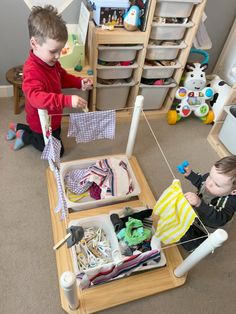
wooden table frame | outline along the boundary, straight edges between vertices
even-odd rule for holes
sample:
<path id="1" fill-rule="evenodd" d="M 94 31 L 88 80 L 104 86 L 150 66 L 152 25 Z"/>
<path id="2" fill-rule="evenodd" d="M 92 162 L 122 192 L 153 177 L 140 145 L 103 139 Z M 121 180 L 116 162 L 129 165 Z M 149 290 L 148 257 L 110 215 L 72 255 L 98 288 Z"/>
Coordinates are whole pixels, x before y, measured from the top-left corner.
<path id="1" fill-rule="evenodd" d="M 183 260 L 176 245 L 165 250 L 165 254 L 167 262 L 166 266 L 152 270 L 142 272 L 101 285 L 82 290 L 78 288 L 77 290 L 80 303 L 79 309 L 72 311 L 69 307 L 63 291 L 60 286 L 61 306 L 68 313 L 74 313 L 79 314 L 92 313 L 106 309 L 164 291 L 175 288 L 184 284 L 186 280 L 186 275 L 180 278 L 175 277 L 173 271 Z M 111 211 L 120 209 L 126 206 L 137 207 L 148 205 L 150 209 L 155 205 L 156 201 L 150 189 L 142 171 L 135 157 L 131 157 L 130 163 L 141 188 L 141 192 L 137 200 L 122 203 L 78 212 L 69 213 L 69 221 L 86 217 L 108 213 Z M 54 242 L 55 244 L 66 235 L 66 231 L 65 222 L 60 221 L 60 214 L 55 214 L 54 209 L 57 203 L 57 188 L 53 172 L 48 168 L 46 172 L 49 200 Z M 64 271 L 73 271 L 72 262 L 69 250 L 65 245 L 56 251 L 56 258 L 58 279 Z"/>

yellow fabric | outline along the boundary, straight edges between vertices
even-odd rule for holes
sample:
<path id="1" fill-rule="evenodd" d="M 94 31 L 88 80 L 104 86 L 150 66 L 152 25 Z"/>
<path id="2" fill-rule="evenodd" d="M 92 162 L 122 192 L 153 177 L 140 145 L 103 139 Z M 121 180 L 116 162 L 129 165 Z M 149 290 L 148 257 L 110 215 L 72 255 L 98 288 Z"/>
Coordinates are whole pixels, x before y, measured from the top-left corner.
<path id="1" fill-rule="evenodd" d="M 89 196 L 89 192 L 85 192 L 79 195 L 76 194 L 68 190 L 67 189 L 66 194 L 68 198 L 71 202 L 78 202 L 83 198 L 87 196 Z"/>
<path id="2" fill-rule="evenodd" d="M 174 180 L 170 186 L 164 191 L 154 207 L 153 212 L 156 215 L 158 215 L 158 220 L 156 232 L 155 234 L 160 240 L 163 244 L 170 244 L 179 241 L 189 228 L 192 224 L 194 220 L 197 216 L 195 212 L 189 203 L 186 199 L 182 191 L 181 185 L 179 180 Z"/>

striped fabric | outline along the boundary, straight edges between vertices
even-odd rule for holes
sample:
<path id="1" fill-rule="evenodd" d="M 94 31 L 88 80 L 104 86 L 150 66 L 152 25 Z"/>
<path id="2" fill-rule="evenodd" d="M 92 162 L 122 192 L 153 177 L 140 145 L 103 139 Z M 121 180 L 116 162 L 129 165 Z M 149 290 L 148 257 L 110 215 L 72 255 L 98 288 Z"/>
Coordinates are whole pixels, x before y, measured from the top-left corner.
<path id="1" fill-rule="evenodd" d="M 156 231 L 155 236 L 158 237 L 163 244 L 169 244 L 173 243 L 178 242 L 181 238 L 187 231 L 194 221 L 197 216 L 195 212 L 189 203 L 186 199 L 182 191 L 180 181 L 175 179 L 169 187 L 164 191 L 154 207 L 153 212 L 156 215 L 158 215 L 158 223 Z"/>
<path id="2" fill-rule="evenodd" d="M 70 114 L 69 127 L 67 137 L 75 137 L 77 143 L 82 143 L 91 141 L 99 139 L 115 139 L 115 126 L 116 118 L 114 110 L 109 110 L 107 111 L 103 111 L 99 112 L 99 111 L 84 113 L 78 113 Z"/>

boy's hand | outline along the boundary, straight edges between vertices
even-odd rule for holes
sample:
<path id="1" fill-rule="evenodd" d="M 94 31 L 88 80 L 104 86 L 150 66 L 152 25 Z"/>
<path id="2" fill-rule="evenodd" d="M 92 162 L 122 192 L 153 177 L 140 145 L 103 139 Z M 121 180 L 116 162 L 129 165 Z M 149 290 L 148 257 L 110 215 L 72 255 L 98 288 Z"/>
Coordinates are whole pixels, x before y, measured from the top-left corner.
<path id="1" fill-rule="evenodd" d="M 87 109 L 87 101 L 80 97 L 76 95 L 72 95 L 72 107 L 75 108 Z"/>
<path id="2" fill-rule="evenodd" d="M 82 78 L 82 89 L 83 91 L 87 90 L 91 90 L 93 86 L 93 82 L 92 80 L 88 78 L 84 78 L 83 80 Z"/>
<path id="3" fill-rule="evenodd" d="M 190 204 L 191 205 L 195 207 L 199 207 L 201 203 L 201 198 L 200 200 L 199 196 L 192 192 L 187 192 L 186 194 L 185 192 L 185 197 L 188 201 Z"/>

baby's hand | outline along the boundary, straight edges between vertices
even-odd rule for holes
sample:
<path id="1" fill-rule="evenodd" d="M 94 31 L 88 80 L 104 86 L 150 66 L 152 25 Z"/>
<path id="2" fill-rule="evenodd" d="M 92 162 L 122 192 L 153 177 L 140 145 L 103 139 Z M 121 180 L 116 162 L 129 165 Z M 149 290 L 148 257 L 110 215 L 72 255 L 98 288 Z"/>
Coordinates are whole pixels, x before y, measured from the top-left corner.
<path id="1" fill-rule="evenodd" d="M 191 169 L 188 165 L 187 167 L 184 167 L 184 171 L 185 171 L 184 175 L 185 177 L 189 176 L 190 172 L 191 174 Z"/>
<path id="2" fill-rule="evenodd" d="M 80 97 L 76 95 L 72 95 L 72 107 L 75 108 L 87 109 L 87 101 Z"/>
<path id="3" fill-rule="evenodd" d="M 185 197 L 188 201 L 190 204 L 191 205 L 195 207 L 199 207 L 201 203 L 201 198 L 200 200 L 199 196 L 192 192 L 187 192 L 186 194 L 185 192 Z"/>
<path id="4" fill-rule="evenodd" d="M 82 89 L 83 91 L 87 90 L 91 90 L 93 86 L 93 82 L 92 80 L 88 78 L 84 78 L 83 80 L 82 78 Z"/>

